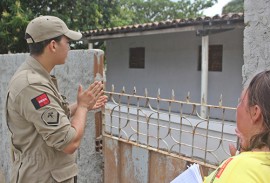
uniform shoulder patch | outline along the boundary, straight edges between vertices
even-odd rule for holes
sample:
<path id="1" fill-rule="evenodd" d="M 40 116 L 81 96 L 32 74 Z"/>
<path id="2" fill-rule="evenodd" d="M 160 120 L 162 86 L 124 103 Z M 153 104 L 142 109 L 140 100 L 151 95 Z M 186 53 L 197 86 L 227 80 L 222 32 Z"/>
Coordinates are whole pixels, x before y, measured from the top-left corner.
<path id="1" fill-rule="evenodd" d="M 42 114 L 42 116 L 41 117 L 44 123 L 49 126 L 58 126 L 59 122 L 59 113 L 55 108 L 51 108 L 47 110 Z"/>
<path id="2" fill-rule="evenodd" d="M 36 110 L 37 110 L 51 103 L 50 102 L 50 101 L 46 93 L 44 93 L 32 99 L 31 100 L 31 101 L 33 104 Z"/>

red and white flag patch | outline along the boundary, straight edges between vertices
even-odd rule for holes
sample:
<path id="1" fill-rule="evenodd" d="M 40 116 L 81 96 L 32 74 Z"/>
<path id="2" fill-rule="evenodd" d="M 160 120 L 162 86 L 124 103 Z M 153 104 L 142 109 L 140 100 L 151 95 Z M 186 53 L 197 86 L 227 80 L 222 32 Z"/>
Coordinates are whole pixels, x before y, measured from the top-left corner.
<path id="1" fill-rule="evenodd" d="M 36 110 L 37 110 L 51 103 L 50 102 L 50 101 L 46 93 L 44 93 L 32 99 L 31 100 L 31 101 L 33 104 Z"/>

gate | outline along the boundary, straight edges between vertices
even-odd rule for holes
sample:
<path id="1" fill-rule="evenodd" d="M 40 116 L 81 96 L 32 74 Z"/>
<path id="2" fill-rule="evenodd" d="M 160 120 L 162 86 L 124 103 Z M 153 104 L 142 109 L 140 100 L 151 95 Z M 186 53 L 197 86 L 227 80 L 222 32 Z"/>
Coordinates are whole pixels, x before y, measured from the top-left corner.
<path id="1" fill-rule="evenodd" d="M 126 93 L 124 88 L 117 93 L 112 85 L 111 91 L 104 92 L 109 96 L 109 100 L 103 113 L 102 128 L 102 140 L 97 142 L 97 147 L 102 147 L 104 156 L 104 183 L 165 183 L 169 182 L 186 169 L 189 164 L 196 163 L 202 165 L 204 176 L 212 172 L 222 161 L 230 156 L 228 147 L 230 143 L 236 145 L 237 139 L 235 132 L 236 122 L 230 119 L 235 116 L 236 108 L 222 106 L 222 96 L 217 106 L 191 102 L 189 94 L 187 96 L 185 101 L 180 101 L 176 100 L 173 91 L 170 99 L 165 99 L 160 97 L 160 91 L 157 92 L 157 97 L 149 97 L 146 89 L 144 95 L 136 95 L 136 87 L 131 94 Z M 201 107 L 207 110 L 207 115 L 203 117 L 200 114 Z"/>

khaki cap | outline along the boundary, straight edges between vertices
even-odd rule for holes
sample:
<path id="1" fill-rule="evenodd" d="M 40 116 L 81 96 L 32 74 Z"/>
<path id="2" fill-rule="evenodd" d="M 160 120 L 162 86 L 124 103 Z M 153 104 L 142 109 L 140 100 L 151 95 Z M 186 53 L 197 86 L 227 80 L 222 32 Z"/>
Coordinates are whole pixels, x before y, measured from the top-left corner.
<path id="1" fill-rule="evenodd" d="M 60 18 L 52 16 L 41 16 L 31 20 L 26 29 L 26 33 L 30 35 L 32 37 L 28 38 L 26 38 L 27 43 L 35 43 L 39 42 L 53 38 L 63 35 L 64 35 L 71 39 L 72 40 L 77 40 L 81 39 L 82 35 L 80 32 L 69 30 L 66 24 Z"/>

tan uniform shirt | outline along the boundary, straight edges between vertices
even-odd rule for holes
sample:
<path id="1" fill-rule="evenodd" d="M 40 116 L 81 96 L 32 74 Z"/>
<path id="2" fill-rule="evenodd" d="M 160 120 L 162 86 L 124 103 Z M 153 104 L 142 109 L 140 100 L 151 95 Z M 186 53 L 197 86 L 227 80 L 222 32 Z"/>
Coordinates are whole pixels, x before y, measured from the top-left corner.
<path id="1" fill-rule="evenodd" d="M 76 134 L 75 130 L 71 125 L 69 118 L 69 113 L 68 104 L 58 91 L 57 85 L 54 80 L 38 61 L 36 61 L 33 57 L 29 56 L 26 60 L 20 67 L 12 78 L 9 84 L 7 98 L 6 107 L 7 123 L 12 135 L 11 140 L 14 150 L 15 161 L 13 162 L 13 166 L 11 178 L 11 183 L 41 183 L 64 182 L 73 182 L 74 178 L 77 174 L 77 166 L 75 162 L 75 154 L 70 155 L 62 152 Z"/>

